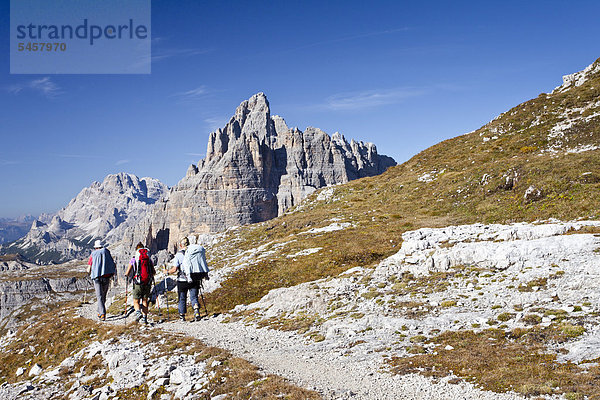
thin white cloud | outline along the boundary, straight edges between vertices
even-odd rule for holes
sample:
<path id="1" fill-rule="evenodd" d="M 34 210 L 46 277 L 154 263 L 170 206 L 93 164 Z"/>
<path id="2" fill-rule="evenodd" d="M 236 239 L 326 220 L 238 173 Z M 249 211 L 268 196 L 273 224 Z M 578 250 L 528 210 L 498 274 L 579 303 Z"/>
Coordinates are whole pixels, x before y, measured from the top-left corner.
<path id="1" fill-rule="evenodd" d="M 30 86 L 32 89 L 41 91 L 45 96 L 51 97 L 56 95 L 60 93 L 60 89 L 58 85 L 51 81 L 50 77 L 46 77 L 30 82 Z"/>
<path id="2" fill-rule="evenodd" d="M 205 118 L 204 121 L 207 125 L 210 131 L 215 131 L 220 128 L 224 127 L 225 125 L 228 121 L 227 119 L 211 117 L 212 118 Z"/>
<path id="3" fill-rule="evenodd" d="M 36 79 L 31 81 L 18 84 L 12 85 L 7 88 L 8 92 L 15 94 L 18 94 L 24 91 L 34 91 L 40 93 L 48 98 L 52 98 L 57 96 L 62 93 L 61 89 L 56 83 L 52 81 L 50 77 L 43 77 L 45 78 Z"/>
<path id="4" fill-rule="evenodd" d="M 418 97 L 426 94 L 428 90 L 424 88 L 396 88 L 392 89 L 370 90 L 356 92 L 342 93 L 333 95 L 326 99 L 325 103 L 318 107 L 332 110 L 353 110 L 376 107 L 391 104 L 397 103 L 408 98 Z"/>
<path id="5" fill-rule="evenodd" d="M 7 165 L 12 165 L 19 164 L 19 162 L 17 161 L 12 160 L 8 160 L 0 159 L 0 165 L 4 166 Z"/>
<path id="6" fill-rule="evenodd" d="M 155 62 L 163 60 L 174 57 L 189 57 L 198 55 L 207 54 L 213 50 L 205 49 L 190 48 L 180 49 L 172 48 L 170 49 L 165 49 L 152 52 L 152 61 Z"/>
<path id="7" fill-rule="evenodd" d="M 130 162 L 130 160 L 128 159 L 121 159 L 123 160 L 119 160 L 114 164 L 117 166 L 125 164 Z"/>
<path id="8" fill-rule="evenodd" d="M 207 87 L 203 85 L 196 88 L 183 92 L 175 93 L 174 96 L 180 97 L 184 99 L 192 99 L 204 96 L 208 92 Z"/>
<path id="9" fill-rule="evenodd" d="M 199 157 L 203 157 L 206 155 L 203 153 L 185 153 L 186 155 L 191 156 Z"/>
<path id="10" fill-rule="evenodd" d="M 145 67 L 149 64 L 152 64 L 166 60 L 177 57 L 181 57 L 185 58 L 208 53 L 213 50 L 199 49 L 190 48 L 188 49 L 180 49 L 172 48 L 170 49 L 156 50 L 152 50 L 150 54 L 142 56 L 139 60 L 132 65 L 133 68 L 141 68 Z M 160 38 L 156 40 L 159 42 L 164 39 Z"/>
<path id="11" fill-rule="evenodd" d="M 101 157 L 99 156 L 97 156 L 85 154 L 54 154 L 54 156 L 55 156 L 63 158 L 67 158 L 86 159 L 97 159 Z"/>

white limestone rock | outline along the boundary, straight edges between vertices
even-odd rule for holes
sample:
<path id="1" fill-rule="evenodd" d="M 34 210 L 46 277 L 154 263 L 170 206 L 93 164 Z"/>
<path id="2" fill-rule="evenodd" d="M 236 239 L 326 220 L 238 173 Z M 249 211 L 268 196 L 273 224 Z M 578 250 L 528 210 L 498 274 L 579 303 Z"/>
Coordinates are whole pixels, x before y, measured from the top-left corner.
<path id="1" fill-rule="evenodd" d="M 563 76 L 563 85 L 556 87 L 552 93 L 559 93 L 564 92 L 574 87 L 577 87 L 582 85 L 593 75 L 600 72 L 600 62 L 594 62 L 583 70 L 575 73 Z"/>
<path id="2" fill-rule="evenodd" d="M 29 377 L 36 376 L 40 375 L 43 370 L 43 369 L 40 365 L 36 363 L 31 368 L 28 375 Z"/>

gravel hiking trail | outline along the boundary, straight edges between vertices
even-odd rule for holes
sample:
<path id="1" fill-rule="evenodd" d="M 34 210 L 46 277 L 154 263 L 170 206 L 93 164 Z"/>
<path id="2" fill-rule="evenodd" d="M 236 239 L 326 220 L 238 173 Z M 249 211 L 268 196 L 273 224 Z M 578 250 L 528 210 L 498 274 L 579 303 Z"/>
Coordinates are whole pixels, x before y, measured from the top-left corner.
<path id="1" fill-rule="evenodd" d="M 267 373 L 279 375 L 299 386 L 319 392 L 326 399 L 354 399 L 377 400 L 398 399 L 447 400 L 469 399 L 494 400 L 525 399 L 513 393 L 501 394 L 482 390 L 468 383 L 450 384 L 447 378 L 435 381 L 431 379 L 417 374 L 403 375 L 393 375 L 382 370 L 383 363 L 358 358 L 335 351 L 326 350 L 317 343 L 307 342 L 305 338 L 292 332 L 284 332 L 271 329 L 248 326 L 240 322 L 222 323 L 223 316 L 207 318 L 196 322 L 172 321 L 148 325 L 140 324 L 140 329 L 162 329 L 169 332 L 180 333 L 199 339 L 207 345 L 218 347 L 229 351 L 236 356 L 249 361 Z M 91 319 L 96 319 L 96 302 L 83 306 L 80 312 L 82 316 Z M 122 316 L 109 316 L 106 323 L 118 324 L 129 323 L 133 321 L 131 314 L 125 322 Z"/>

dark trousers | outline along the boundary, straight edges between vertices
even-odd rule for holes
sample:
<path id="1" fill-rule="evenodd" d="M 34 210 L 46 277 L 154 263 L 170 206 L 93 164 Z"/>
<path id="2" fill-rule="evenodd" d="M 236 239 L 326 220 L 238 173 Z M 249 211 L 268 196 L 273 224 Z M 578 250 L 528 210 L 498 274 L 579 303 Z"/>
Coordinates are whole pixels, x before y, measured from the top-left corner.
<path id="1" fill-rule="evenodd" d="M 204 279 L 209 275 L 206 273 L 201 273 L 197 274 L 192 274 L 192 282 L 182 281 L 177 281 L 178 295 L 178 308 L 179 314 L 185 314 L 187 310 L 187 296 L 189 290 L 191 304 L 194 309 L 199 309 L 198 297 L 202 279 Z"/>

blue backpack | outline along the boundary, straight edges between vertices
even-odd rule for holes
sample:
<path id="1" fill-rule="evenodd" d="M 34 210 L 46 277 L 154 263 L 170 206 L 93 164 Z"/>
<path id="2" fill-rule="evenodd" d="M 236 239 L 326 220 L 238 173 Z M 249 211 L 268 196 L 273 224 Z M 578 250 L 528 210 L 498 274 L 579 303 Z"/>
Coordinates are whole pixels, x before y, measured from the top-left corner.
<path id="1" fill-rule="evenodd" d="M 182 268 L 188 282 L 193 282 L 192 274 L 208 273 L 209 271 L 205 256 L 205 250 L 203 246 L 196 244 L 190 244 L 185 251 Z"/>

